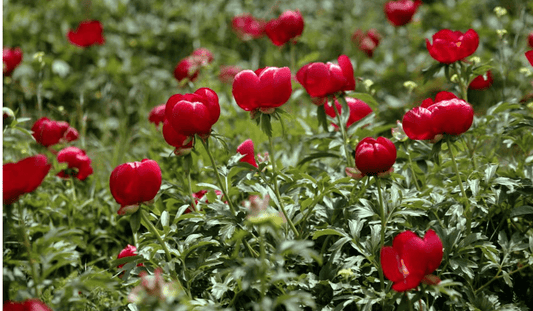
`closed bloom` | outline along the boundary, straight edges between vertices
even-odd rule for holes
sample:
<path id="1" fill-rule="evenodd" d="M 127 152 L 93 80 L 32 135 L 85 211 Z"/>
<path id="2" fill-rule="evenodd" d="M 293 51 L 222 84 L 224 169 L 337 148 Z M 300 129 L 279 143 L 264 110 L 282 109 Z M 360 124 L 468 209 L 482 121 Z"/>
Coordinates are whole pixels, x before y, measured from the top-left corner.
<path id="1" fill-rule="evenodd" d="M 130 162 L 119 165 L 113 170 L 110 176 L 110 189 L 112 194 L 115 199 L 121 206 L 118 212 L 119 215 L 131 214 L 137 211 L 141 203 L 153 200 L 160 188 L 162 182 L 161 171 L 156 161 L 145 159 L 140 162 Z"/>
<path id="2" fill-rule="evenodd" d="M 277 46 L 282 46 L 290 40 L 302 34 L 304 26 L 304 21 L 300 12 L 297 10 L 295 11 L 286 11 L 280 15 L 277 19 L 273 19 L 269 21 L 266 25 L 265 31 L 267 35 L 273 43 Z"/>
<path id="3" fill-rule="evenodd" d="M 391 170 L 397 156 L 397 151 L 395 145 L 388 139 L 383 137 L 379 137 L 376 139 L 370 137 L 366 137 L 357 144 L 355 152 L 355 156 L 356 168 L 361 172 L 362 176 L 369 175 L 376 175 L 385 173 Z"/>
<path id="4" fill-rule="evenodd" d="M 413 1 L 411 0 L 400 0 L 398 1 L 390 1 L 385 4 L 384 9 L 387 18 L 392 25 L 397 26 L 401 26 L 406 24 L 411 21 L 413 16 L 416 12 L 418 8 L 422 3 L 420 0 Z"/>
<path id="5" fill-rule="evenodd" d="M 54 121 L 44 117 L 35 122 L 31 129 L 34 133 L 32 135 L 38 143 L 46 147 L 62 142 L 69 142 L 77 139 L 79 135 L 77 131 L 69 126 L 68 122 L 60 121 Z"/>
<path id="6" fill-rule="evenodd" d="M 251 111 L 259 109 L 264 113 L 272 113 L 276 107 L 280 106 L 287 102 L 291 95 L 292 89 L 290 68 L 286 67 L 281 68 L 273 67 L 266 67 L 255 71 L 247 70 L 243 70 L 236 75 L 233 83 L 232 92 L 238 106 L 247 111 Z"/>
<path id="7" fill-rule="evenodd" d="M 211 127 L 216 123 L 220 115 L 220 108 L 217 94 L 212 90 L 208 88 L 200 88 L 192 94 L 175 94 L 168 99 L 165 110 L 165 117 L 177 133 L 187 136 L 193 136 L 197 134 L 204 138 L 208 137 L 211 131 Z"/>
<path id="8" fill-rule="evenodd" d="M 18 302 L 6 301 L 3 304 L 3 310 L 6 311 L 52 311 L 46 304 L 37 299 L 29 299 L 22 302 Z"/>
<path id="9" fill-rule="evenodd" d="M 528 36 L 528 43 L 531 48 L 533 48 L 533 32 L 531 32 Z"/>
<path id="10" fill-rule="evenodd" d="M 392 247 L 386 246 L 381 249 L 381 264 L 385 277 L 394 283 L 392 287 L 395 291 L 401 292 L 416 288 L 425 279 L 432 283 L 437 283 L 441 280 L 430 274 L 438 268 L 442 260 L 443 252 L 442 242 L 436 233 L 430 229 L 426 233 L 423 239 L 418 237 L 416 234 L 410 231 L 405 231 L 399 234 L 394 238 Z"/>
<path id="11" fill-rule="evenodd" d="M 3 72 L 4 76 L 10 76 L 14 70 L 21 62 L 23 58 L 23 54 L 20 48 L 10 48 L 4 47 L 3 50 Z"/>
<path id="12" fill-rule="evenodd" d="M 232 19 L 232 27 L 238 36 L 243 40 L 247 40 L 259 38 L 265 35 L 265 31 L 266 23 L 264 20 L 258 19 L 249 14 L 244 14 L 236 16 Z"/>
<path id="13" fill-rule="evenodd" d="M 352 36 L 352 41 L 357 45 L 359 49 L 368 55 L 368 57 L 372 57 L 374 51 L 378 46 L 381 39 L 381 36 L 376 29 L 371 29 L 366 32 L 361 31 L 363 30 L 357 29 Z"/>
<path id="14" fill-rule="evenodd" d="M 461 31 L 454 31 L 447 29 L 443 29 L 432 36 L 433 44 L 426 38 L 426 46 L 432 58 L 442 63 L 449 64 L 463 59 L 473 54 L 476 50 L 479 44 L 479 37 L 476 31 L 470 29 L 463 34 Z"/>
<path id="15" fill-rule="evenodd" d="M 237 152 L 243 155 L 245 156 L 239 160 L 241 161 L 239 162 L 245 162 L 255 167 L 258 167 L 257 163 L 255 159 L 255 153 L 253 141 L 250 139 L 246 139 L 242 144 L 237 147 Z"/>
<path id="16" fill-rule="evenodd" d="M 148 119 L 149 119 L 149 122 L 153 123 L 157 126 L 159 126 L 159 124 L 164 122 L 165 118 L 165 112 L 166 104 L 162 104 L 155 107 L 150 111 Z"/>
<path id="17" fill-rule="evenodd" d="M 29 157 L 15 163 L 8 163 L 3 165 L 3 204 L 9 204 L 13 203 L 22 195 L 34 191 L 42 182 L 48 173 L 51 167 L 47 159 L 44 155 L 37 155 L 35 156 Z"/>
<path id="18" fill-rule="evenodd" d="M 488 88 L 493 84 L 493 79 L 491 71 L 490 70 L 484 75 L 480 75 L 473 79 L 470 83 L 468 87 L 470 89 L 476 90 L 480 90 Z"/>
<path id="19" fill-rule="evenodd" d="M 103 36 L 103 27 L 99 21 L 86 21 L 80 23 L 78 27 L 75 31 L 70 30 L 67 35 L 69 42 L 75 45 L 82 47 L 87 47 L 96 44 L 102 45 L 105 43 L 105 39 Z"/>
<path id="20" fill-rule="evenodd" d="M 58 173 L 57 176 L 64 178 L 68 178 L 73 176 L 80 180 L 84 180 L 94 172 L 91 166 L 91 159 L 87 156 L 85 151 L 80 149 L 76 147 L 67 147 L 60 151 L 57 156 L 58 163 L 68 163 L 68 168 Z"/>
<path id="21" fill-rule="evenodd" d="M 137 249 L 135 246 L 131 245 L 128 244 L 127 247 L 126 247 L 118 254 L 117 259 L 120 259 L 125 257 L 129 257 L 136 256 L 137 254 Z M 121 268 L 126 264 L 121 264 L 116 268 Z M 139 266 L 143 266 L 142 262 L 136 265 Z"/>
<path id="22" fill-rule="evenodd" d="M 354 123 L 365 117 L 369 114 L 372 113 L 372 109 L 363 101 L 355 98 L 347 97 L 345 99 L 350 111 L 350 115 L 347 121 L 346 128 L 350 127 Z M 335 110 L 331 103 L 327 103 L 324 107 L 326 114 L 332 118 L 336 118 Z M 335 104 L 338 112 L 342 115 L 342 105 L 335 98 Z"/>
<path id="23" fill-rule="evenodd" d="M 340 55 L 338 58 L 338 65 L 329 62 L 325 63 L 316 62 L 305 65 L 298 71 L 296 77 L 298 81 L 306 90 L 311 97 L 324 97 L 342 91 L 355 90 L 355 83 L 353 67 L 349 58 L 345 55 Z"/>
<path id="24" fill-rule="evenodd" d="M 191 57 L 190 56 L 181 60 L 177 65 L 174 70 L 174 77 L 179 81 L 180 81 L 187 78 L 192 82 L 193 82 L 197 79 L 199 72 L 199 68 L 196 61 Z"/>
<path id="25" fill-rule="evenodd" d="M 459 135 L 467 131 L 473 123 L 473 118 L 474 112 L 472 106 L 466 102 L 457 98 L 453 93 L 447 92 L 439 92 L 434 101 L 430 98 L 424 100 L 421 106 L 413 108 L 404 115 L 402 122 L 405 133 L 410 139 L 419 140 L 434 140 L 438 139 L 437 135 L 449 134 L 450 135 Z"/>
<path id="26" fill-rule="evenodd" d="M 189 154 L 193 150 L 194 140 L 192 137 L 180 134 L 176 132 L 167 119 L 165 118 L 162 131 L 164 139 L 167 143 L 175 148 L 174 153 L 178 156 Z"/>

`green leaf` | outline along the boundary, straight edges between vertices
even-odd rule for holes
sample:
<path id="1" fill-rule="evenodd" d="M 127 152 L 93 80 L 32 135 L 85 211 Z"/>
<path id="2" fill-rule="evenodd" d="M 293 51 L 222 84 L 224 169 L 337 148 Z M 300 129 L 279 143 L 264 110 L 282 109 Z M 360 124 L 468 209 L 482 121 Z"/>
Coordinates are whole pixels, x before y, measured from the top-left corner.
<path id="1" fill-rule="evenodd" d="M 135 213 L 130 216 L 130 225 L 131 229 L 134 234 L 137 233 L 140 228 L 141 220 L 141 208 L 139 208 Z"/>
<path id="2" fill-rule="evenodd" d="M 317 117 L 319 125 L 323 127 L 324 131 L 328 132 L 328 122 L 324 107 L 324 105 L 319 105 L 321 106 L 317 106 Z"/>
<path id="3" fill-rule="evenodd" d="M 376 111 L 379 109 L 380 105 L 375 99 L 372 95 L 365 93 L 350 93 L 349 96 L 355 98 L 359 99 L 363 101 L 369 105 L 372 109 L 372 110 Z"/>
<path id="4" fill-rule="evenodd" d="M 341 232 L 334 229 L 324 229 L 317 231 L 313 234 L 313 238 L 314 240 L 322 236 L 328 235 L 345 236 L 346 236 L 346 233 Z"/>
<path id="5" fill-rule="evenodd" d="M 518 216 L 527 215 L 533 214 L 533 206 L 525 205 L 524 206 L 520 206 L 513 209 L 510 214 L 510 217 L 514 217 Z"/>

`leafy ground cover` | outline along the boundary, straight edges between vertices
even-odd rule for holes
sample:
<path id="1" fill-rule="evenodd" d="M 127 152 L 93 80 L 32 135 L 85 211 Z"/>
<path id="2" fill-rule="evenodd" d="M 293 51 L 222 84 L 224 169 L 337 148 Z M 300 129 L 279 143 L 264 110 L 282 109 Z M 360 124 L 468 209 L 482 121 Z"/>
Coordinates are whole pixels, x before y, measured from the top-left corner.
<path id="1" fill-rule="evenodd" d="M 529 310 L 533 305 L 533 105 L 532 96 L 533 3 L 520 1 L 319 1 L 128 1 L 52 1 L 4 1 L 3 156 L 3 298 L 5 310 L 40 308 L 67 310 Z"/>

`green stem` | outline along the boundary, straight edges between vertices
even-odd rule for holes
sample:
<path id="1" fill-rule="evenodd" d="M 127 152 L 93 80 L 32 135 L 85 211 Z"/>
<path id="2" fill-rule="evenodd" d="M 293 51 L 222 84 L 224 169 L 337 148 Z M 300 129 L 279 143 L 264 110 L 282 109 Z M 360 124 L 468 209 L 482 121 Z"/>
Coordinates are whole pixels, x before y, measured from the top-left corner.
<path id="1" fill-rule="evenodd" d="M 408 158 L 411 171 L 413 177 L 414 183 L 418 191 L 421 191 L 421 189 L 419 185 L 418 186 L 418 182 L 414 168 L 410 154 L 408 151 L 406 146 L 404 145 L 406 144 L 402 144 L 406 153 Z"/>
<path id="2" fill-rule="evenodd" d="M 26 249 L 28 257 L 28 263 L 30 267 L 31 272 L 31 276 L 33 280 L 33 285 L 36 297 L 39 297 L 41 294 L 38 285 L 39 285 L 39 281 L 37 277 L 37 272 L 35 267 L 31 248 L 32 248 L 26 230 L 25 222 L 23 218 L 23 209 L 21 203 L 17 203 L 19 214 L 20 231 L 23 239 L 23 243 Z"/>
<path id="3" fill-rule="evenodd" d="M 452 144 L 451 144 L 449 136 L 446 139 L 446 140 L 451 157 L 453 166 L 456 174 L 457 180 L 459 184 L 463 199 L 465 202 L 465 214 L 467 222 L 467 235 L 470 234 L 471 230 L 471 224 L 472 218 L 469 201 L 463 186 L 463 184 L 460 176 L 458 167 L 453 153 Z"/>
<path id="4" fill-rule="evenodd" d="M 476 293 L 480 291 L 482 289 L 489 285 L 494 281 L 504 276 L 502 275 L 500 275 L 501 270 L 501 266 L 499 270 L 497 273 L 493 278 L 483 285 L 474 291 L 474 293 Z M 532 265 L 526 264 L 519 268 L 512 271 L 508 273 L 509 276 L 515 273 L 520 271 L 525 268 L 530 266 Z"/>
<path id="5" fill-rule="evenodd" d="M 263 299 L 266 293 L 266 280 L 265 282 L 267 267 L 266 257 L 265 242 L 264 230 L 263 228 L 259 228 L 260 238 L 260 252 L 262 269 L 261 286 L 261 295 L 262 299 Z"/>
<path id="6" fill-rule="evenodd" d="M 341 116 L 335 104 L 335 101 L 332 97 L 332 105 L 335 111 L 338 124 L 339 128 L 340 128 L 343 140 L 343 143 L 347 165 L 349 167 L 355 167 L 354 158 L 353 160 L 351 156 L 348 147 L 348 139 L 346 131 L 346 123 L 341 121 Z M 343 95 L 341 95 L 340 97 L 339 95 L 339 100 L 343 102 L 342 106 L 348 108 L 348 107 L 347 103 Z"/>
<path id="7" fill-rule="evenodd" d="M 272 139 L 273 138 L 269 136 L 270 154 L 270 158 L 272 163 L 273 173 L 274 189 L 276 197 L 279 203 L 281 209 L 291 229 L 295 235 L 296 238 L 298 238 L 299 234 L 291 219 L 288 215 L 287 213 L 279 191 L 279 187 L 277 179 L 276 161 L 274 151 Z"/>
<path id="8" fill-rule="evenodd" d="M 376 176 L 375 176 L 378 192 L 379 202 L 381 210 L 381 234 L 380 247 L 380 251 L 384 246 L 385 235 L 386 219 L 385 209 L 384 207 L 382 195 L 380 178 Z M 383 271 L 382 269 L 378 269 L 380 273 L 380 280 L 382 292 L 384 289 L 384 278 Z"/>
<path id="9" fill-rule="evenodd" d="M 237 214 L 232 201 L 228 195 L 225 186 L 220 178 L 220 175 L 217 166 L 213 157 L 209 149 L 209 144 L 207 138 L 205 141 L 201 138 L 198 139 L 202 142 L 202 143 L 209 157 L 213 167 L 217 181 L 220 187 L 223 194 L 227 201 L 231 211 L 234 216 Z"/>
<path id="10" fill-rule="evenodd" d="M 190 169 L 189 169 L 186 171 L 188 183 L 188 189 L 189 195 L 191 199 L 191 203 L 193 207 L 194 211 L 199 212 L 199 209 L 196 203 L 195 199 L 193 195 L 192 189 L 191 174 Z"/>
<path id="11" fill-rule="evenodd" d="M 166 256 L 167 262 L 170 264 L 172 258 L 169 250 L 166 243 L 165 242 L 162 238 L 157 229 L 150 220 L 148 216 L 148 212 L 144 210 L 142 210 L 142 205 L 141 208 L 141 216 L 144 221 L 146 224 L 149 231 L 153 234 L 154 234 L 164 251 Z M 176 269 L 170 269 L 172 276 L 179 284 L 181 288 L 184 288 L 181 283 L 179 279 L 175 270 Z"/>

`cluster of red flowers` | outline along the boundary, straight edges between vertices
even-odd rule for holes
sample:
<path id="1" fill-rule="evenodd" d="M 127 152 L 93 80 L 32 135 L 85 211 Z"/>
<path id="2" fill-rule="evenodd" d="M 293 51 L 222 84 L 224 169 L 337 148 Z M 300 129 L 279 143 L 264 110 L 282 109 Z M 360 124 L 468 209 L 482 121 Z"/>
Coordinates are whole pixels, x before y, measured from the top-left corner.
<path id="1" fill-rule="evenodd" d="M 243 40 L 247 40 L 259 38 L 265 35 L 265 31 L 266 21 L 256 18 L 249 14 L 244 14 L 236 16 L 232 19 L 232 25 L 233 29 L 239 37 Z"/>
<path id="2" fill-rule="evenodd" d="M 377 48 L 379 44 L 381 39 L 381 35 L 376 29 L 372 28 L 365 32 L 359 29 L 354 32 L 352 36 L 352 40 L 358 47 L 362 51 L 367 54 L 368 57 L 372 57 L 375 49 Z"/>
<path id="3" fill-rule="evenodd" d="M 176 66 L 174 70 L 174 76 L 179 82 L 187 78 L 192 82 L 196 80 L 199 74 L 200 68 L 205 66 L 213 61 L 214 58 L 212 53 L 208 49 L 204 48 L 200 48 L 193 51 L 192 54 L 181 60 Z"/>

